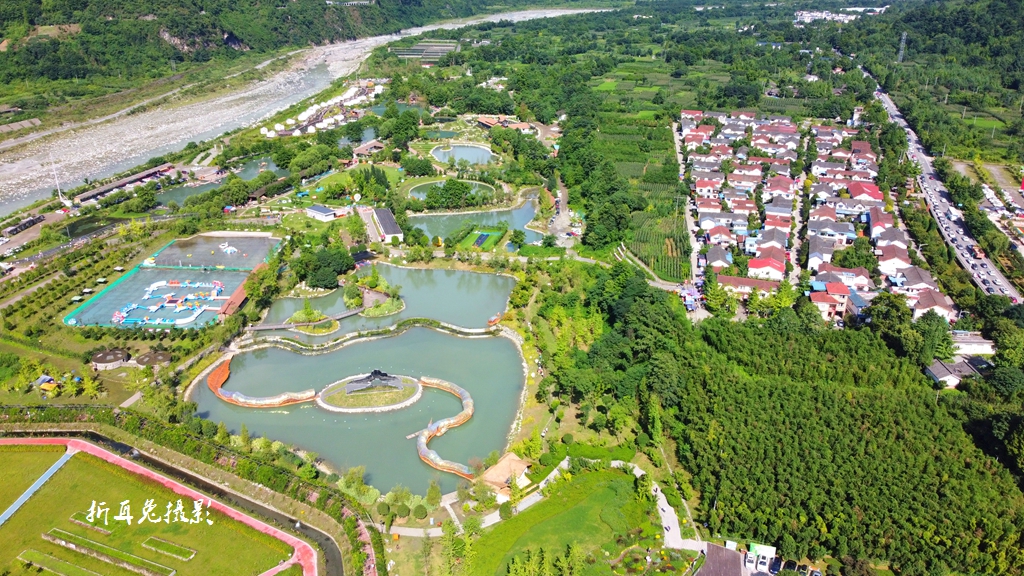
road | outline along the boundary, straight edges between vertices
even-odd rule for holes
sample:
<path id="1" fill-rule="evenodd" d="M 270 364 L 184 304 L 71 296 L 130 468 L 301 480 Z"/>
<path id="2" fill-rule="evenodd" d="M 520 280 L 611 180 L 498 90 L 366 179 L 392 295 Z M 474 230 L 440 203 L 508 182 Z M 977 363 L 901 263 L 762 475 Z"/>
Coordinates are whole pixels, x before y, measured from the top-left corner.
<path id="1" fill-rule="evenodd" d="M 696 227 L 693 222 L 691 213 L 689 207 L 689 200 L 687 197 L 684 204 L 684 213 L 687 231 L 690 242 L 690 261 L 691 281 L 696 279 L 697 269 L 698 242 L 694 234 Z M 678 123 L 672 122 L 671 129 L 673 135 L 677 160 L 681 171 L 686 164 L 683 156 L 682 149 L 683 149 L 681 136 L 678 130 Z"/>
<path id="2" fill-rule="evenodd" d="M 904 129 L 908 138 L 910 158 L 918 162 L 922 173 L 918 180 L 919 186 L 926 199 L 926 203 L 947 245 L 954 246 L 957 259 L 962 267 L 971 274 L 978 287 L 990 294 L 1004 294 L 1017 301 L 1022 297 L 1014 285 L 1010 283 L 988 257 L 974 259 L 972 249 L 976 243 L 962 222 L 949 219 L 949 209 L 953 203 L 948 191 L 938 178 L 933 165 L 933 158 L 928 156 L 920 140 L 911 128 L 888 94 L 876 92 L 876 96 L 883 105 L 891 119 Z"/>

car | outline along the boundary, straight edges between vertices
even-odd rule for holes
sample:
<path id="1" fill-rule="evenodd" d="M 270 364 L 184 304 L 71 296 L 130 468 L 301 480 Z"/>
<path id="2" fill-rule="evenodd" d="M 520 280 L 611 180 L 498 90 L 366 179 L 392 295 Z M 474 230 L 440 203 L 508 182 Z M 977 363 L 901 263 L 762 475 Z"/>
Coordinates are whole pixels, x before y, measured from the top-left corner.
<path id="1" fill-rule="evenodd" d="M 983 268 L 989 268 L 989 266 L 987 262 L 984 262 L 981 264 Z"/>
<path id="2" fill-rule="evenodd" d="M 982 282 L 985 286 L 990 286 L 991 284 L 990 280 L 986 279 L 983 279 Z"/>
<path id="3" fill-rule="evenodd" d="M 792 571 L 796 571 L 797 569 L 797 564 L 795 561 L 791 560 L 787 560 L 784 565 L 784 570 Z"/>
<path id="4" fill-rule="evenodd" d="M 777 556 L 772 559 L 768 569 L 769 574 L 774 575 L 781 571 L 783 564 L 783 559 Z"/>
<path id="5" fill-rule="evenodd" d="M 810 571 L 810 576 L 822 576 L 822 574 L 819 570 L 815 569 Z"/>
<path id="6" fill-rule="evenodd" d="M 804 564 L 805 565 L 800 565 L 797 570 L 798 574 L 802 576 L 808 576 L 809 566 Z"/>
<path id="7" fill-rule="evenodd" d="M 767 571 L 768 567 L 768 557 L 763 555 L 759 555 L 757 559 L 756 571 L 763 572 Z"/>
<path id="8" fill-rule="evenodd" d="M 745 555 L 744 567 L 748 570 L 753 571 L 755 568 L 756 562 L 756 558 L 752 552 L 748 551 Z"/>
<path id="9" fill-rule="evenodd" d="M 989 287 L 985 291 L 989 294 L 995 294 L 996 291 L 995 288 Z"/>
<path id="10" fill-rule="evenodd" d="M 1009 294 L 1009 290 L 1005 287 L 1000 289 L 1001 291 L 1004 295 L 1008 295 Z"/>

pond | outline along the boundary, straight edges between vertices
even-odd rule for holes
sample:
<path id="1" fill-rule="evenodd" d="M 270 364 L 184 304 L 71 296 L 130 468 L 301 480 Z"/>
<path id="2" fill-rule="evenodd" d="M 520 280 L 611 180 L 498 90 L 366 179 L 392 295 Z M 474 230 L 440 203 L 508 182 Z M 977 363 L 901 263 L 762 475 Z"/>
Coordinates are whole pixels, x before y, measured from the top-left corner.
<path id="1" fill-rule="evenodd" d="M 399 114 L 408 110 L 412 110 L 420 113 L 424 113 L 424 108 L 417 105 L 411 105 L 403 103 L 395 103 Z M 378 116 L 383 116 L 387 107 L 385 104 L 380 104 L 369 107 L 371 108 L 368 109 Z"/>
<path id="2" fill-rule="evenodd" d="M 180 186 L 158 192 L 157 201 L 161 204 L 166 205 L 174 200 L 180 207 L 186 198 L 206 192 L 220 186 L 223 180 L 193 186 Z M 236 174 L 244 180 L 253 180 L 261 171 L 270 170 L 280 177 L 289 175 L 287 168 L 278 167 L 269 156 L 248 161 Z"/>
<path id="3" fill-rule="evenodd" d="M 536 215 L 537 207 L 537 200 L 530 198 L 519 207 L 511 209 L 504 209 L 482 212 L 427 215 L 409 215 L 409 222 L 412 226 L 420 228 L 430 237 L 438 236 L 444 238 L 459 229 L 464 221 L 469 220 L 481 225 L 489 225 L 504 221 L 508 223 L 511 229 L 524 229 L 526 236 L 526 243 L 542 240 L 543 235 L 532 230 L 526 229 L 525 225 L 532 221 Z"/>
<path id="4" fill-rule="evenodd" d="M 440 145 L 432 149 L 431 153 L 439 162 L 448 162 L 449 158 L 454 158 L 456 162 L 465 159 L 471 164 L 486 164 L 490 162 L 494 155 L 485 146 L 457 144 L 446 149 Z"/>
<path id="5" fill-rule="evenodd" d="M 456 137 L 459 133 L 455 131 L 447 130 L 434 130 L 432 131 L 426 131 L 424 134 L 425 137 L 429 139 L 445 139 L 452 138 Z"/>
<path id="6" fill-rule="evenodd" d="M 410 189 L 409 194 L 413 197 L 421 200 L 425 199 L 428 191 L 432 186 L 442 186 L 445 181 L 434 181 L 420 184 Z M 471 189 L 474 193 L 480 190 L 486 190 L 494 193 L 494 187 L 484 183 L 473 181 L 464 181 L 471 185 Z"/>
<path id="7" fill-rule="evenodd" d="M 406 306 L 402 313 L 382 318 L 367 318 L 356 316 L 341 320 L 341 330 L 337 334 L 392 325 L 405 318 L 430 318 L 466 328 L 486 328 L 488 319 L 504 310 L 515 281 L 510 277 L 461 271 L 405 268 L 378 264 L 377 269 L 390 285 L 398 285 Z M 305 300 L 298 298 L 287 298 L 276 301 L 271 307 L 264 322 L 270 324 L 282 323 L 303 307 Z M 310 300 L 312 307 L 329 315 L 340 313 L 346 309 L 340 289 L 330 294 Z M 314 337 L 288 332 L 289 337 L 310 341 L 327 340 L 333 337 Z"/>
<path id="8" fill-rule="evenodd" d="M 368 142 L 376 138 L 376 129 L 372 127 L 368 127 L 363 130 L 361 138 L 359 141 L 354 141 L 346 137 L 339 138 L 338 147 L 342 148 L 347 145 L 350 145 L 354 147 L 363 142 Z"/>
<path id="9" fill-rule="evenodd" d="M 379 369 L 392 374 L 437 377 L 459 385 L 473 394 L 476 414 L 466 423 L 429 443 L 445 459 L 465 463 L 503 448 L 518 407 L 524 381 L 523 364 L 514 343 L 503 337 L 464 339 L 425 328 L 414 328 L 398 336 L 354 344 L 324 355 L 306 356 L 275 348 L 240 354 L 231 360 L 231 374 L 224 388 L 253 396 L 273 395 L 288 391 L 319 390 L 337 380 Z M 430 468 L 417 457 L 416 442 L 405 437 L 426 427 L 429 422 L 457 414 L 462 406 L 455 396 L 427 388 L 419 401 L 407 408 L 393 412 L 349 415 L 328 412 L 310 403 L 267 410 L 244 408 L 221 401 L 201 382 L 190 399 L 198 403 L 198 415 L 216 422 L 222 422 L 237 435 L 243 422 L 251 433 L 315 452 L 338 471 L 355 466 L 366 466 L 366 481 L 385 492 L 399 483 L 422 495 L 426 492 L 430 479 L 439 479 L 445 492 L 453 490 L 459 477 Z"/>
<path id="10" fill-rule="evenodd" d="M 66 226 L 66 230 L 60 230 L 71 237 L 76 238 L 90 234 L 100 229 L 113 224 L 118 224 L 125 221 L 125 219 L 115 218 L 105 216 L 89 215 L 74 221 Z"/>

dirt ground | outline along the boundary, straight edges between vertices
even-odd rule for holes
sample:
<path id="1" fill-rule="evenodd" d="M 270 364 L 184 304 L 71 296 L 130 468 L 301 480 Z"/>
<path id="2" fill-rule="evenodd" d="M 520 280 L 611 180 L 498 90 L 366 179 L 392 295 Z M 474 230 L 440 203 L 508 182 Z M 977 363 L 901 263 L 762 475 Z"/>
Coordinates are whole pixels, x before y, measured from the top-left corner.
<path id="1" fill-rule="evenodd" d="M 1008 170 L 1012 169 L 1005 166 L 994 164 L 986 164 L 984 165 L 995 181 L 1014 202 L 1023 207 L 1024 207 L 1024 198 L 1020 191 L 1020 186 Z"/>

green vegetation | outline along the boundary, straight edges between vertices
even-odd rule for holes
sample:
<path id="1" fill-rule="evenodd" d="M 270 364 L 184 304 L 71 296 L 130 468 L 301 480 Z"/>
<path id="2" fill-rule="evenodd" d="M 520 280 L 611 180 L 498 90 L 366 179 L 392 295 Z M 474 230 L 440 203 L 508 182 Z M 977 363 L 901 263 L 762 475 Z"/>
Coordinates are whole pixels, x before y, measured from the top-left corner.
<path id="1" fill-rule="evenodd" d="M 600 557 L 602 563 L 607 561 L 602 549 L 612 552 L 612 558 L 625 547 L 636 542 L 629 540 L 643 534 L 644 528 L 650 528 L 649 514 L 654 508 L 635 499 L 632 479 L 622 472 L 609 470 L 582 474 L 568 482 L 560 482 L 548 494 L 546 499 L 488 530 L 473 545 L 478 552 L 473 573 L 482 576 L 514 574 L 509 563 L 529 552 L 545 554 L 549 562 L 564 553 L 571 544 L 574 549 L 572 555 L 582 561 L 588 557 Z M 650 533 L 645 536 L 652 540 Z"/>
<path id="2" fill-rule="evenodd" d="M 30 563 L 34 566 L 39 567 L 47 571 L 66 576 L 95 576 L 96 573 L 82 568 L 49 555 L 30 549 L 22 552 L 17 558 L 24 562 Z"/>
<path id="3" fill-rule="evenodd" d="M 500 242 L 505 236 L 509 226 L 505 222 L 498 225 L 485 227 L 477 226 L 457 244 L 457 248 L 461 250 L 467 250 L 475 248 L 485 252 L 492 251 Z M 482 235 L 486 237 L 481 240 Z"/>
<path id="4" fill-rule="evenodd" d="M 332 333 L 336 331 L 340 328 L 340 322 L 336 320 L 327 320 L 313 325 L 296 326 L 294 329 L 305 334 L 316 335 L 324 335 Z"/>
<path id="5" fill-rule="evenodd" d="M 138 569 L 148 570 L 166 576 L 173 576 L 175 570 L 157 563 L 89 539 L 65 531 L 54 527 L 47 534 L 69 543 L 79 549 L 84 549 L 100 553 L 133 566 Z"/>
<path id="6" fill-rule="evenodd" d="M 11 450 L 4 446 L 0 451 L 0 459 L 4 464 L 0 469 L 0 508 L 5 509 L 19 497 L 51 466 L 59 459 L 63 451 L 63 446 L 53 450 L 49 450 L 44 447 L 33 451 Z"/>
<path id="7" fill-rule="evenodd" d="M 342 389 L 325 397 L 325 402 L 331 405 L 343 408 L 362 408 L 387 406 L 397 404 L 409 399 L 416 393 L 416 386 L 405 386 L 400 390 L 386 389 L 370 389 L 366 391 L 348 394 Z"/>
<path id="8" fill-rule="evenodd" d="M 109 572 L 111 566 L 98 560 L 78 554 L 39 538 L 40 533 L 52 531 L 62 539 L 71 540 L 109 555 L 154 568 L 149 562 L 177 570 L 178 574 L 237 574 L 241 572 L 259 573 L 268 569 L 291 554 L 290 546 L 235 522 L 216 512 L 210 512 L 214 524 L 148 523 L 137 525 L 145 500 L 152 499 L 157 506 L 152 513 L 162 515 L 167 502 L 176 502 L 180 497 L 163 487 L 88 455 L 78 454 L 65 464 L 0 530 L 0 538 L 6 543 L 0 552 L 0 565 L 7 565 L 23 550 L 30 548 L 97 573 Z M 128 499 L 134 519 L 131 527 L 114 531 L 108 536 L 101 536 L 67 520 L 73 513 L 88 510 L 93 501 L 109 503 L 109 526 L 120 524 L 113 518 L 120 512 L 118 503 Z M 144 547 L 142 543 L 152 536 L 171 541 L 198 552 L 194 561 L 184 562 Z M 192 507 L 190 501 L 185 503 L 189 512 Z M 104 522 L 97 519 L 97 524 L 103 528 Z M 0 458 L 5 458 L 8 453 L 0 453 Z"/>
<path id="9" fill-rule="evenodd" d="M 372 318 L 382 317 L 398 313 L 404 308 L 404 303 L 402 299 L 397 297 L 390 297 L 387 299 L 377 303 L 361 312 L 361 315 Z"/>
<path id="10" fill-rule="evenodd" d="M 195 555 L 196 551 L 156 537 L 149 537 L 142 545 L 146 547 L 182 560 L 189 560 Z"/>
<path id="11" fill-rule="evenodd" d="M 969 160 L 979 157 L 999 162 L 1024 162 L 1024 146 L 1020 137 L 1024 132 L 1024 120 L 1021 116 L 1021 100 L 1024 95 L 1019 67 L 1015 63 L 1018 54 L 1003 47 L 1022 45 L 1024 34 L 1016 3 L 1006 0 L 986 0 L 977 2 L 910 3 L 885 12 L 882 16 L 861 19 L 839 31 L 831 25 L 819 32 L 829 37 L 845 53 L 858 55 L 858 60 L 877 76 L 884 89 L 892 94 L 904 115 L 930 151 Z M 902 32 L 908 33 L 904 62 L 894 66 Z"/>
<path id="12" fill-rule="evenodd" d="M 318 322 L 327 316 L 321 311 L 313 308 L 309 299 L 305 297 L 303 308 L 292 315 L 286 322 L 289 323 L 311 323 Z"/>
<path id="13" fill-rule="evenodd" d="M 528 245 L 524 245 L 518 249 L 519 255 L 526 257 L 543 258 L 560 257 L 566 253 L 566 249 L 563 247 L 549 247 Z"/>

